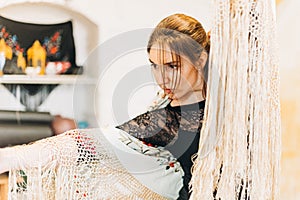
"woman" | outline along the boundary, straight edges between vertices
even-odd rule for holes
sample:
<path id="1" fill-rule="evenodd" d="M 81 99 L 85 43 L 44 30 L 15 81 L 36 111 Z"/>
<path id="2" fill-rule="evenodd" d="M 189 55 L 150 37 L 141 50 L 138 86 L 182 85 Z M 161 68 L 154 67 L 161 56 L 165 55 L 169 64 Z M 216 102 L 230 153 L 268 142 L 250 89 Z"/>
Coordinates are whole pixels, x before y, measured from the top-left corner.
<path id="1" fill-rule="evenodd" d="M 36 142 L 30 145 L 3 149 L 0 150 L 0 173 L 7 170 L 11 169 L 11 194 L 12 198 L 33 199 L 80 199 L 84 198 L 99 199 L 123 198 L 136 199 L 189 199 L 188 185 L 191 178 L 192 156 L 197 152 L 204 110 L 206 87 L 205 75 L 207 71 L 207 66 L 209 47 L 209 42 L 205 31 L 200 23 L 193 18 L 182 14 L 176 14 L 163 19 L 157 26 L 151 35 L 147 48 L 153 74 L 158 84 L 164 92 L 161 99 L 147 112 L 115 128 L 105 128 L 94 130 L 74 130 L 55 137 Z"/>

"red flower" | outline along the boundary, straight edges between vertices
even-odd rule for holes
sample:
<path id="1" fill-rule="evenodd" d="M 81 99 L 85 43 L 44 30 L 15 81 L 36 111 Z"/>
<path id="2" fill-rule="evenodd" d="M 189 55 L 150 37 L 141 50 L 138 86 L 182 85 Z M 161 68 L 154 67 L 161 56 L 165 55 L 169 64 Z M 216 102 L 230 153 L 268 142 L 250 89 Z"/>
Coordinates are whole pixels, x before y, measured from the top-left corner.
<path id="1" fill-rule="evenodd" d="M 57 47 L 54 47 L 50 49 L 50 54 L 56 54 L 58 49 Z"/>
<path id="2" fill-rule="evenodd" d="M 154 146 L 150 143 L 149 143 L 146 145 L 152 147 Z"/>
<path id="3" fill-rule="evenodd" d="M 51 40 L 54 41 L 56 41 L 59 36 L 59 32 L 56 32 L 53 36 Z"/>

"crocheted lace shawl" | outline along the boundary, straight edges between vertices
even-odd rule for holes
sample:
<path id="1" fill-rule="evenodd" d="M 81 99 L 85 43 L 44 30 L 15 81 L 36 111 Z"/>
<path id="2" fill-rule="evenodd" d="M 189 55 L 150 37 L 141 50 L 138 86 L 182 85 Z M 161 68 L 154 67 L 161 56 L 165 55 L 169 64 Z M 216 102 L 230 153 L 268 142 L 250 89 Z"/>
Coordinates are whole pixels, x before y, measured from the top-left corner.
<path id="1" fill-rule="evenodd" d="M 278 199 L 279 183 L 280 139 L 280 114 L 278 66 L 275 23 L 275 1 L 271 0 L 214 0 L 214 21 L 211 33 L 210 70 L 208 80 L 208 96 L 204 116 L 204 122 L 201 134 L 198 157 L 195 162 L 192 180 L 192 199 L 220 199 L 224 200 L 243 199 L 253 199 L 257 200 Z"/>
<path id="2" fill-rule="evenodd" d="M 86 130 L 72 130 L 60 135 L 35 142 L 34 145 L 25 145 L 13 147 L 14 154 L 10 160 L 11 164 L 15 170 L 10 171 L 9 184 L 9 199 L 20 200 L 38 200 L 87 199 L 165 199 L 165 198 L 147 188 L 125 169 L 115 154 L 111 145 L 101 132 L 97 129 L 88 129 Z M 21 160 L 26 157 L 29 160 Z M 27 155 L 31 154 L 32 158 Z"/>

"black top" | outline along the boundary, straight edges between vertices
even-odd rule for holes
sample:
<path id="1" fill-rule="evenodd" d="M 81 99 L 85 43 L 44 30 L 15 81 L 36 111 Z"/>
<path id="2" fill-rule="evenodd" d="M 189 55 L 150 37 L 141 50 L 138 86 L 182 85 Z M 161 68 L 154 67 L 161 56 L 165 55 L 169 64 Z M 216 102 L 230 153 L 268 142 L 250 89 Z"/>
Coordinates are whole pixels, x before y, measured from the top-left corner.
<path id="1" fill-rule="evenodd" d="M 123 124 L 116 127 L 145 142 L 154 146 L 160 146 L 164 147 L 174 155 L 180 163 L 184 171 L 184 175 L 183 180 L 184 186 L 180 192 L 181 199 L 188 199 L 188 185 L 191 179 L 191 172 L 192 162 L 191 157 L 198 151 L 198 147 L 204 112 L 205 101 L 200 101 L 202 102 L 187 105 L 172 107 L 170 104 L 164 108 L 159 109 L 147 112 L 136 117 Z M 186 198 L 181 197 L 186 196 Z"/>

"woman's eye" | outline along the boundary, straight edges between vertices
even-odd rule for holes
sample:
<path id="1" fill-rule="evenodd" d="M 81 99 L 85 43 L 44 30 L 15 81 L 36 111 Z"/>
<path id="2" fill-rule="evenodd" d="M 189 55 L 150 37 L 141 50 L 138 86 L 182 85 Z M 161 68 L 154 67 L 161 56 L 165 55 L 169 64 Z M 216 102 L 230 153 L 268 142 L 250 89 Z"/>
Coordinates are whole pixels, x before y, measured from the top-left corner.
<path id="1" fill-rule="evenodd" d="M 177 69 L 178 67 L 178 66 L 174 64 L 172 64 L 168 65 L 168 66 L 173 69 Z"/>
<path id="2" fill-rule="evenodd" d="M 157 68 L 157 64 L 151 63 L 151 67 L 156 68 Z"/>

